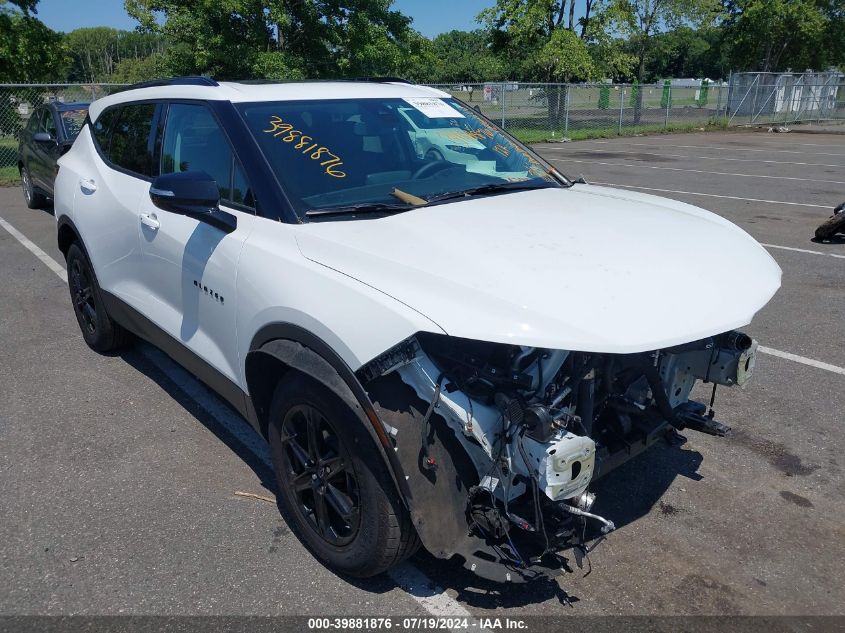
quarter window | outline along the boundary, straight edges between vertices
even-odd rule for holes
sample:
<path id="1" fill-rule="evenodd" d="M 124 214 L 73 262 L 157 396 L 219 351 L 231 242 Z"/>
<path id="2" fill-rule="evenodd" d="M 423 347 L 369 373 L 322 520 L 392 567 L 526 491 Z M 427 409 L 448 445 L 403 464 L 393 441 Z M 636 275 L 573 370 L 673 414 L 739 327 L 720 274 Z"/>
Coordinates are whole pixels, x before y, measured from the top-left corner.
<path id="1" fill-rule="evenodd" d="M 174 173 L 190 171 L 202 171 L 213 177 L 217 183 L 222 201 L 250 207 L 255 205 L 249 185 L 225 135 L 210 110 L 205 105 L 177 103 L 170 105 L 164 133 L 161 162 L 161 173 Z"/>
<path id="2" fill-rule="evenodd" d="M 93 136 L 102 153 L 107 157 L 109 150 L 109 141 L 111 129 L 119 113 L 119 109 L 115 108 L 103 111 L 91 127 Z"/>
<path id="3" fill-rule="evenodd" d="M 121 168 L 141 175 L 150 177 L 154 175 L 154 161 L 150 136 L 151 127 L 155 111 L 155 104 L 131 104 L 123 107 L 110 135 L 111 140 L 108 155 L 110 161 Z"/>

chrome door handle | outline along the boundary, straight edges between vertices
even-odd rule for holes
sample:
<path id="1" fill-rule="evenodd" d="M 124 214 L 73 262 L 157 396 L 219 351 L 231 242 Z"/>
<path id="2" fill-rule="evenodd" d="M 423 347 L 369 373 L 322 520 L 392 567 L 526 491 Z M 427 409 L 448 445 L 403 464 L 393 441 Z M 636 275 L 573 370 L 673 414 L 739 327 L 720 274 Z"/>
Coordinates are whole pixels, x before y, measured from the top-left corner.
<path id="1" fill-rule="evenodd" d="M 92 193 L 96 191 L 97 187 L 96 183 L 92 180 L 88 179 L 79 179 L 79 185 L 81 189 L 84 193 Z"/>
<path id="2" fill-rule="evenodd" d="M 142 224 L 154 230 L 156 230 L 160 227 L 160 223 L 157 218 L 153 215 L 142 213 L 140 215 L 140 220 Z"/>

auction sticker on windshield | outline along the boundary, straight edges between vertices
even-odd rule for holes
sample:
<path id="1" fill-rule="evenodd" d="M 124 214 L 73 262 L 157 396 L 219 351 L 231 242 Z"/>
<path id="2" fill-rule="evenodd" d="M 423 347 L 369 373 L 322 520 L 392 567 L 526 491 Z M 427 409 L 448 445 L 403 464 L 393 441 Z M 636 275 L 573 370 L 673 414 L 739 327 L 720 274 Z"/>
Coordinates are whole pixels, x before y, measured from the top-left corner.
<path id="1" fill-rule="evenodd" d="M 429 118 L 465 118 L 463 114 L 439 98 L 404 98 L 403 100 Z"/>

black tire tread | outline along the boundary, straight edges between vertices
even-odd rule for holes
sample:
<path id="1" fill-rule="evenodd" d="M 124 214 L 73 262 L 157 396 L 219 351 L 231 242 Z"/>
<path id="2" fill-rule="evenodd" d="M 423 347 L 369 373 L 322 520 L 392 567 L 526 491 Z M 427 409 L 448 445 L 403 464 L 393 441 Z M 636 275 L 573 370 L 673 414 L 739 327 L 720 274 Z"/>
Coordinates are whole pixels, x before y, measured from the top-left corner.
<path id="1" fill-rule="evenodd" d="M 102 326 L 97 334 L 96 339 L 92 340 L 83 332 L 83 337 L 86 343 L 92 349 L 100 353 L 105 353 L 118 350 L 128 345 L 132 340 L 132 334 L 111 318 L 106 309 L 95 273 L 84 251 L 77 241 L 69 246 L 66 257 L 67 267 L 70 271 L 70 262 L 77 257 L 81 258 L 89 270 L 92 281 L 92 291 L 95 297 L 95 301 L 98 311 L 102 310 Z M 79 327 L 82 331 L 82 323 Z"/>
<path id="2" fill-rule="evenodd" d="M 396 487 L 387 469 L 374 454 L 377 449 L 373 446 L 372 453 L 366 461 L 381 490 L 394 493 L 379 495 L 377 511 L 381 519 L 379 523 L 385 527 L 383 541 L 379 557 L 367 560 L 355 567 L 348 567 L 337 570 L 355 577 L 370 577 L 380 574 L 414 554 L 420 548 L 420 541 L 408 512 L 400 500 Z M 320 389 L 325 391 L 327 397 L 335 397 L 329 390 L 310 378 L 293 371 L 279 383 L 274 394 L 274 402 L 278 398 L 281 389 L 294 391 L 305 388 L 305 384 L 318 385 Z M 291 526 L 307 547 L 307 542 L 302 533 L 303 529 L 294 518 L 291 522 Z M 363 441 L 373 441 L 362 427 L 360 436 Z M 280 491 L 280 499 L 285 503 L 284 493 Z M 325 563 L 332 567 L 331 561 L 321 558 Z M 337 397 L 337 402 L 346 408 L 341 399 Z M 289 507 L 287 513 L 294 514 Z M 309 548 L 319 558 L 318 553 Z M 276 410 L 275 402 L 271 409 Z"/>
<path id="3" fill-rule="evenodd" d="M 31 198 L 28 200 L 24 197 L 28 209 L 41 209 L 45 207 L 47 203 L 47 197 L 42 193 L 36 189 L 32 182 L 30 173 Z M 20 170 L 25 169 L 29 170 L 25 167 Z M 22 179 L 22 172 L 21 177 Z"/>

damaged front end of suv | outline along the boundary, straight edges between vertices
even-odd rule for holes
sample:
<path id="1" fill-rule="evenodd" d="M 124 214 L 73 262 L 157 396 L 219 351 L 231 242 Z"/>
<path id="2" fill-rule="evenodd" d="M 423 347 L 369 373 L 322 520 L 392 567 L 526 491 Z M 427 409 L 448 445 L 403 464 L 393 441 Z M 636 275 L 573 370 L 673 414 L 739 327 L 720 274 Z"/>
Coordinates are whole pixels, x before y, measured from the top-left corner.
<path id="1" fill-rule="evenodd" d="M 613 519 L 590 512 L 595 496 L 589 492 L 589 484 L 663 438 L 671 439 L 676 431 L 687 428 L 721 436 L 730 429 L 714 419 L 712 407 L 688 399 L 696 380 L 716 385 L 743 385 L 752 375 L 757 344 L 742 332 L 732 331 L 686 344 L 644 353 L 622 354 L 558 350 L 480 341 L 419 332 L 360 368 L 356 374 L 372 400 L 403 468 L 412 500 L 410 514 L 421 539 L 431 554 L 446 559 L 458 554 L 469 570 L 491 580 L 521 582 L 556 575 L 567 568 L 565 552 L 573 548 L 578 559 L 586 551 L 586 534 L 614 531 Z"/>

